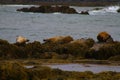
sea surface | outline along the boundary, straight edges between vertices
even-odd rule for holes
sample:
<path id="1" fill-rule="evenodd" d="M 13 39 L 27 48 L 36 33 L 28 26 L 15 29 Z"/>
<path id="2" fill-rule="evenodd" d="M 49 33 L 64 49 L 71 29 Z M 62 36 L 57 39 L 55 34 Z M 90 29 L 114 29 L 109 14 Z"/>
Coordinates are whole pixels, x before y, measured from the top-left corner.
<path id="1" fill-rule="evenodd" d="M 111 71 L 120 72 L 120 66 L 116 66 L 104 65 L 88 64 L 74 64 L 70 63 L 72 64 L 58 64 L 48 65 L 44 65 L 54 69 L 60 69 L 66 71 L 75 71 L 82 72 L 87 71 L 91 71 L 95 73 L 98 73 L 106 71 Z M 26 68 L 30 68 L 34 66 L 26 66 Z"/>
<path id="2" fill-rule="evenodd" d="M 97 11 L 92 9 L 96 8 L 94 7 L 78 7 L 70 6 L 74 8 L 79 12 L 80 12 L 83 10 L 89 10 L 89 15 L 74 14 L 70 14 L 54 13 L 45 14 L 41 13 L 31 13 L 17 12 L 16 9 L 33 6 L 34 5 L 0 5 L 0 39 L 8 40 L 8 41 L 12 43 L 16 42 L 16 36 L 21 35 L 27 38 L 32 42 L 33 41 L 38 41 L 42 42 L 44 40 L 42 39 L 49 38 L 55 36 L 64 36 L 69 35 L 73 37 L 74 39 L 87 38 L 92 38 L 97 41 L 96 37 L 99 32 L 103 31 L 107 31 L 112 36 L 114 40 L 120 41 L 120 13 L 118 13 L 115 11 L 119 8 L 120 8 L 119 6 L 114 6 L 102 7 L 103 9 Z"/>

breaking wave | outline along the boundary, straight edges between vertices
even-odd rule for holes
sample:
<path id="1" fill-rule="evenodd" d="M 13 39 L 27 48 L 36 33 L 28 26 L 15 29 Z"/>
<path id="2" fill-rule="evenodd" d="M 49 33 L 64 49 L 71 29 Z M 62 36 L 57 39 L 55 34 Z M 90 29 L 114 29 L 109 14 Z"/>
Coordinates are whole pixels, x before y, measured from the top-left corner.
<path id="1" fill-rule="evenodd" d="M 54 12 L 53 14 L 59 15 L 57 14 L 63 14 L 59 12 Z"/>
<path id="2" fill-rule="evenodd" d="M 120 6 L 108 6 L 110 7 L 106 7 L 101 9 L 93 10 L 89 11 L 89 14 L 92 15 L 101 15 L 113 13 L 118 13 L 118 11 L 120 8 Z"/>

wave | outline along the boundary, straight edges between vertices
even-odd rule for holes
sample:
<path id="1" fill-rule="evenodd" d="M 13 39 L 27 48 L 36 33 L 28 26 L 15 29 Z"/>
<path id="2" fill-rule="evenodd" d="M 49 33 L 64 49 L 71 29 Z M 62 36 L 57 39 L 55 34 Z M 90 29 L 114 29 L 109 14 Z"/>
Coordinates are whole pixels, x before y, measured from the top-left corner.
<path id="1" fill-rule="evenodd" d="M 101 14 L 102 15 L 112 13 L 118 13 L 118 11 L 120 8 L 120 6 L 108 6 L 110 7 L 106 7 L 101 9 L 93 10 L 89 11 L 89 14 L 92 15 L 100 15 Z"/>
<path id="2" fill-rule="evenodd" d="M 58 14 L 63 14 L 59 12 L 57 12 L 52 13 L 57 15 Z"/>

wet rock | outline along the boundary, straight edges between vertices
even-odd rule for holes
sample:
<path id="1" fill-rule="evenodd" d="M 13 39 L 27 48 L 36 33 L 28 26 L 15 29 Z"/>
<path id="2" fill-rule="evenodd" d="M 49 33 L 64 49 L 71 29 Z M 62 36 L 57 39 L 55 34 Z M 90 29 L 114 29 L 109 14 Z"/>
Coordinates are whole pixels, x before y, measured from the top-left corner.
<path id="1" fill-rule="evenodd" d="M 120 9 L 118 9 L 117 12 L 120 13 Z"/>
<path id="2" fill-rule="evenodd" d="M 101 42 L 113 42 L 113 37 L 112 39 L 111 35 L 106 32 L 100 32 L 97 36 L 98 41 Z"/>
<path id="3" fill-rule="evenodd" d="M 84 46 L 92 47 L 94 45 L 95 41 L 93 39 L 89 38 L 88 39 L 80 38 L 82 39 L 78 39 L 70 42 L 70 43 L 74 44 L 78 43 L 77 44 L 85 45 Z"/>
<path id="4" fill-rule="evenodd" d="M 49 5 L 51 6 L 47 5 L 41 5 L 43 6 L 35 7 L 25 8 L 17 9 L 17 11 L 28 12 L 33 12 L 46 13 L 51 13 L 58 12 L 65 13 L 72 14 L 76 13 L 77 15 L 77 11 L 73 8 L 68 7 L 70 6 L 53 6 Z"/>
<path id="5" fill-rule="evenodd" d="M 80 15 L 81 14 L 89 15 L 89 12 L 87 11 L 81 11 Z"/>
<path id="6" fill-rule="evenodd" d="M 119 55 L 120 49 L 119 51 L 118 46 L 120 46 L 120 42 L 115 42 L 111 43 L 98 43 L 94 44 L 92 48 L 90 48 L 88 54 L 87 55 L 87 59 L 88 57 L 91 58 L 102 60 L 105 60 L 113 56 Z"/>
<path id="7" fill-rule="evenodd" d="M 17 11 L 19 11 L 28 12 L 30 10 L 27 8 L 20 8 L 22 9 L 17 9 Z"/>
<path id="8" fill-rule="evenodd" d="M 100 10 L 104 8 L 102 8 L 95 8 L 92 10 Z"/>
<path id="9" fill-rule="evenodd" d="M 101 47 L 102 48 L 104 46 L 110 46 L 106 43 L 95 43 L 90 49 L 95 51 L 99 51 Z"/>

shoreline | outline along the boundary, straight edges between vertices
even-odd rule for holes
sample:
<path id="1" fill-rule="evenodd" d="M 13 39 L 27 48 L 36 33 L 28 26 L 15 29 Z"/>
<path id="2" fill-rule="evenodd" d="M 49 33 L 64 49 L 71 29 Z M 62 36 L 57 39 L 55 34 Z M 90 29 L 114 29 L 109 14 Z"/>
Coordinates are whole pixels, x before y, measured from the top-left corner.
<path id="1" fill-rule="evenodd" d="M 0 71 L 2 71 L 0 77 L 1 80 L 24 80 L 22 79 L 27 80 L 74 80 L 72 79 L 77 80 L 103 80 L 101 79 L 108 80 L 119 80 L 120 78 L 120 72 L 110 71 L 104 71 L 97 73 L 95 73 L 91 71 L 79 71 L 81 72 L 77 71 L 65 71 L 58 68 L 51 68 L 48 66 L 44 66 L 40 65 L 36 66 L 26 66 L 18 62 L 3 62 L 5 63 L 1 63 L 0 67 Z M 77 65 L 77 67 L 78 67 L 82 68 L 81 67 Z"/>
<path id="2" fill-rule="evenodd" d="M 62 64 L 87 64 L 96 65 L 100 65 L 103 66 L 101 65 L 108 66 L 120 66 L 120 61 L 115 61 L 101 60 L 88 60 L 90 59 L 86 60 L 82 59 L 84 60 L 69 60 L 55 59 L 14 59 L 4 60 L 6 59 L 0 61 L 1 63 L 4 62 L 16 62 L 26 65 L 52 65 L 56 64 L 54 65 L 59 64 L 57 65 Z"/>

